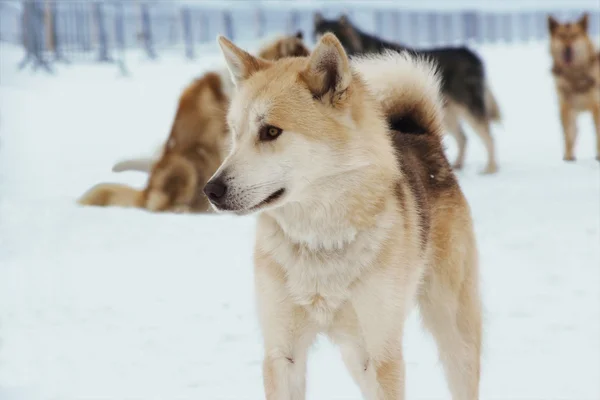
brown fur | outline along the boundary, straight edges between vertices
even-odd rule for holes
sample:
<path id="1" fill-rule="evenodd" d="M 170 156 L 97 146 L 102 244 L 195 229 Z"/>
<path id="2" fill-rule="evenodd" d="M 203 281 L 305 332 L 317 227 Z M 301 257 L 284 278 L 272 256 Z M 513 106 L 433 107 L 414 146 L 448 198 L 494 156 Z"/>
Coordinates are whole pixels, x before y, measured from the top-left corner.
<path id="1" fill-rule="evenodd" d="M 259 57 L 268 60 L 272 60 L 274 61 L 282 58 L 293 57 L 301 57 L 308 56 L 310 52 L 303 41 L 303 36 L 300 31 L 293 36 L 285 36 L 265 46 L 257 53 Z"/>
<path id="2" fill-rule="evenodd" d="M 120 206 L 132 205 L 154 211 L 163 211 L 181 209 L 197 212 L 205 212 L 209 210 L 207 201 L 201 190 L 207 180 L 220 164 L 225 151 L 224 146 L 228 134 L 225 124 L 225 116 L 228 100 L 222 89 L 220 76 L 214 73 L 207 73 L 201 78 L 194 80 L 182 93 L 172 127 L 161 157 L 153 166 L 145 189 L 141 190 L 130 188 L 125 190 L 123 184 L 104 184 L 94 187 L 78 202 L 83 205 Z M 137 201 L 127 198 L 127 194 Z M 112 192 L 121 194 L 116 196 Z"/>
<path id="3" fill-rule="evenodd" d="M 228 105 L 228 94 L 224 86 L 223 77 L 210 71 L 192 82 L 181 94 L 178 107 L 170 134 L 157 161 L 152 164 L 146 187 L 141 190 L 118 184 L 106 183 L 95 186 L 86 192 L 78 202 L 83 205 L 139 207 L 154 211 L 170 211 L 211 212 L 209 204 L 202 190 L 206 182 L 218 167 L 226 153 L 229 134 L 225 122 L 225 115 Z M 269 60 L 274 60 L 285 57 L 304 56 L 308 55 L 308 51 L 301 39 L 301 34 L 292 36 L 284 36 L 264 46 L 258 53 L 260 57 Z M 118 163 L 113 170 L 117 171 L 121 170 Z"/>
<path id="4" fill-rule="evenodd" d="M 600 54 L 595 48 L 587 32 L 589 15 L 585 13 L 577 22 L 560 23 L 551 16 L 548 17 L 548 27 L 551 36 L 550 49 L 553 60 L 552 73 L 554 77 L 560 108 L 560 117 L 563 129 L 564 143 L 564 151 L 563 160 L 568 161 L 575 161 L 574 151 L 577 134 L 576 118 L 579 113 L 588 111 L 592 113 L 595 126 L 597 146 L 596 153 L 596 159 L 600 161 Z M 567 51 L 571 53 L 569 61 Z"/>
<path id="5" fill-rule="evenodd" d="M 258 213 L 255 253 L 255 282 L 259 317 L 264 340 L 263 382 L 267 399 L 305 399 L 307 352 L 319 332 L 328 335 L 339 347 L 351 375 L 360 386 L 365 399 L 403 399 L 405 374 L 402 350 L 403 325 L 414 300 L 419 304 L 424 323 L 436 340 L 453 399 L 478 399 L 480 370 L 481 328 L 477 251 L 469 208 L 441 146 L 443 115 L 438 83 L 431 66 L 397 54 L 382 58 L 349 61 L 338 39 L 326 33 L 308 58 L 285 59 L 274 63 L 257 60 L 221 36 L 219 42 L 232 73 L 242 88 L 233 98 L 227 116 L 236 146 L 209 182 L 228 185 L 226 193 L 212 198 L 215 208 L 241 214 Z M 263 120 L 283 130 L 279 138 L 264 143 L 256 139 Z M 282 186 L 287 192 L 265 206 L 254 207 Z"/>

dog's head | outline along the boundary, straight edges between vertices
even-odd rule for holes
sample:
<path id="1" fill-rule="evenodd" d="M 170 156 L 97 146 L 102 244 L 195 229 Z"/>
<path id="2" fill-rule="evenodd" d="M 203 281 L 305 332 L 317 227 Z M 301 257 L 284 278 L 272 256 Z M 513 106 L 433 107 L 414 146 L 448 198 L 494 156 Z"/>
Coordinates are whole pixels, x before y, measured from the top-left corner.
<path id="1" fill-rule="evenodd" d="M 258 56 L 267 60 L 275 61 L 287 57 L 303 57 L 307 56 L 311 53 L 303 41 L 303 33 L 299 31 L 294 35 L 284 36 L 275 40 L 275 41 L 266 45 L 258 52 Z"/>
<path id="2" fill-rule="evenodd" d="M 588 61 L 593 52 L 593 46 L 588 34 L 588 21 L 589 17 L 586 12 L 579 20 L 572 22 L 561 23 L 552 16 L 548 16 L 548 28 L 550 33 L 551 53 L 555 62 L 563 66 L 567 67 L 580 65 Z"/>
<path id="3" fill-rule="evenodd" d="M 365 91 L 362 84 L 352 73 L 347 55 L 338 40 L 331 34 L 325 34 L 309 57 L 288 58 L 273 62 L 252 56 L 223 37 L 219 37 L 218 41 L 237 89 L 231 101 L 227 119 L 232 137 L 231 151 L 204 190 L 216 211 L 230 211 L 243 214 L 279 207 L 289 202 L 302 201 L 318 192 L 317 187 L 328 179 L 356 167 L 356 163 L 349 164 L 347 157 L 353 130 L 362 108 L 356 98 L 359 90 Z"/>
<path id="4" fill-rule="evenodd" d="M 325 33 L 333 33 L 339 40 L 346 51 L 351 55 L 362 51 L 362 43 L 357 30 L 344 13 L 336 19 L 331 20 L 324 18 L 321 13 L 318 12 L 314 14 L 313 27 L 314 25 L 313 34 L 315 42 L 319 40 Z"/>
<path id="5" fill-rule="evenodd" d="M 147 208 L 157 211 L 171 208 L 175 206 L 188 205 L 198 196 L 203 196 L 201 188 L 216 169 L 221 160 L 221 146 L 226 141 L 227 131 L 225 117 L 228 100 L 222 90 L 220 77 L 214 73 L 208 73 L 193 82 L 182 92 L 169 137 L 165 145 L 162 156 L 154 166 L 150 174 L 146 189 Z"/>

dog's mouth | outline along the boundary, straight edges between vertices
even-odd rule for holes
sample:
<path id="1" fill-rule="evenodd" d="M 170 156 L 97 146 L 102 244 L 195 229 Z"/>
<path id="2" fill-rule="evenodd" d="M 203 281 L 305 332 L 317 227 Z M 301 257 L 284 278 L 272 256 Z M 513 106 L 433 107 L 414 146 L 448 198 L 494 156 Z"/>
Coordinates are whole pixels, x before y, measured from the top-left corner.
<path id="1" fill-rule="evenodd" d="M 563 57 L 564 61 L 566 64 L 570 64 L 573 60 L 573 51 L 572 47 L 569 46 L 565 48 L 563 52 Z"/>
<path id="2" fill-rule="evenodd" d="M 225 204 L 217 205 L 213 205 L 218 211 L 225 212 L 232 212 L 238 215 L 247 215 L 275 202 L 281 198 L 285 194 L 285 189 L 281 188 L 270 195 L 260 202 L 253 206 L 249 208 L 242 208 L 232 207 Z"/>
<path id="3" fill-rule="evenodd" d="M 275 202 L 283 196 L 285 192 L 285 191 L 284 187 L 274 192 L 262 201 L 249 209 L 250 212 L 255 211 L 263 207 L 271 204 Z"/>

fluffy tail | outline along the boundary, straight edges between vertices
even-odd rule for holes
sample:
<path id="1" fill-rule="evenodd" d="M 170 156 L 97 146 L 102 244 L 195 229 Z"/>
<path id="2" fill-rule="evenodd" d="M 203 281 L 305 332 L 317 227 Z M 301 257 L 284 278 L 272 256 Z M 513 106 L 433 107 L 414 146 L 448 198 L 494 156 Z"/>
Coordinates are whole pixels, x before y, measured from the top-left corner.
<path id="1" fill-rule="evenodd" d="M 109 206 L 132 207 L 140 208 L 144 206 L 144 202 L 143 191 L 131 187 L 126 185 L 113 183 L 102 183 L 94 186 L 81 196 L 77 202 L 81 205 L 94 206 L 100 206 L 105 207 Z"/>
<path id="2" fill-rule="evenodd" d="M 486 111 L 487 116 L 490 121 L 495 122 L 502 123 L 502 117 L 500 109 L 498 104 L 488 84 L 486 82 L 485 87 L 485 91 L 484 95 Z"/>
<path id="3" fill-rule="evenodd" d="M 150 158 L 140 158 L 136 159 L 123 160 L 117 163 L 112 167 L 112 172 L 135 171 L 144 172 L 148 173 L 151 171 L 153 164 L 155 160 Z"/>
<path id="4" fill-rule="evenodd" d="M 440 79 L 435 65 L 426 59 L 413 56 L 405 52 L 401 53 L 389 51 L 379 55 L 369 55 L 353 58 L 353 67 L 359 71 L 372 93 L 382 106 L 385 115 L 392 130 L 410 134 L 428 134 L 437 135 L 441 138 L 443 134 L 442 122 L 443 110 L 443 105 L 440 93 Z"/>

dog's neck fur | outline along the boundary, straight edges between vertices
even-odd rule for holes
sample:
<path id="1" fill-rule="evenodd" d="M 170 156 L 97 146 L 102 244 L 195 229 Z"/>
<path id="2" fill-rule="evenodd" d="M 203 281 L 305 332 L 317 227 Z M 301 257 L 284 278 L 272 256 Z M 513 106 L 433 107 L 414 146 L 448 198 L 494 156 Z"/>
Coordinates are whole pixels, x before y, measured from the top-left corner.
<path id="1" fill-rule="evenodd" d="M 370 172 L 359 171 L 341 176 L 337 176 L 322 184 L 318 184 L 311 190 L 317 196 L 312 199 L 300 202 L 291 202 L 279 208 L 265 212 L 265 215 L 274 219 L 290 242 L 303 245 L 312 250 L 338 250 L 353 242 L 362 231 L 368 230 L 376 225 L 377 217 L 387 210 L 386 198 L 393 189 L 393 182 L 382 180 L 383 175 Z M 354 181 L 361 181 L 367 183 L 362 185 L 355 185 Z"/>

